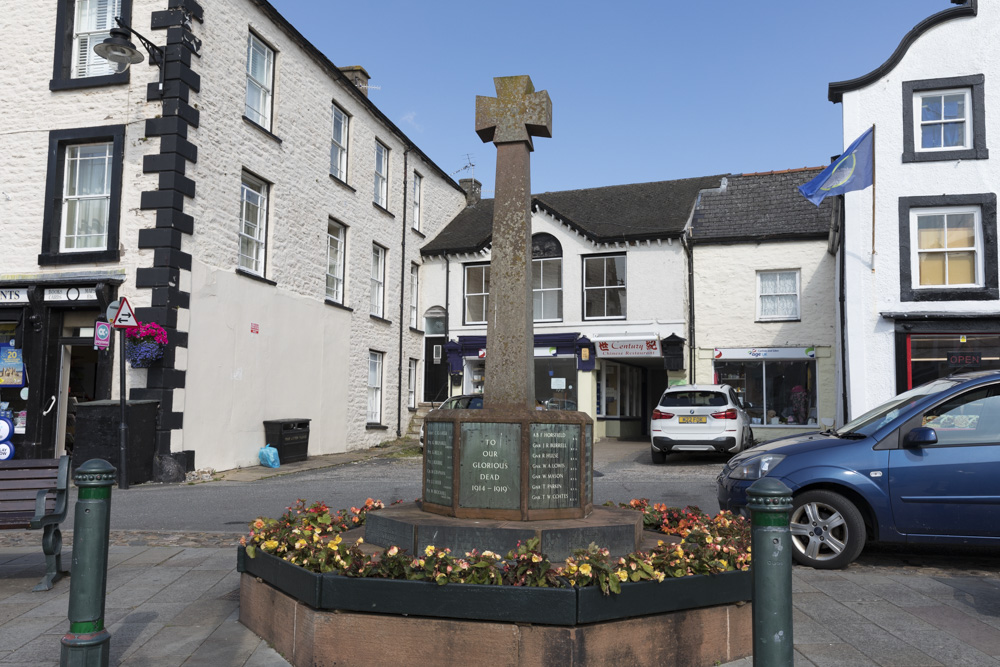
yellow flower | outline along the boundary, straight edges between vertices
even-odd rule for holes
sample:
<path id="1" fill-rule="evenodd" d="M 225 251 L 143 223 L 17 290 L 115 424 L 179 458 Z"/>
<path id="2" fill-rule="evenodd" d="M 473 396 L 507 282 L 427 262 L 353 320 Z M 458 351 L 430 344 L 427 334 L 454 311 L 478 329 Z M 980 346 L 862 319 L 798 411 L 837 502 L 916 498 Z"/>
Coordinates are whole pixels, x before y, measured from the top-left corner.
<path id="1" fill-rule="evenodd" d="M 299 539 L 295 544 L 295 548 L 298 549 L 302 549 L 306 547 L 308 543 L 303 539 Z"/>
<path id="2" fill-rule="evenodd" d="M 619 569 L 616 573 L 620 581 L 625 582 L 623 581 L 627 581 L 628 577 L 629 576 L 627 571 L 623 569 Z"/>
<path id="3" fill-rule="evenodd" d="M 328 543 L 331 547 L 335 547 L 339 545 L 342 541 L 342 537 L 338 534 L 335 538 Z"/>
<path id="4" fill-rule="evenodd" d="M 265 550 L 269 550 L 274 549 L 278 546 L 278 542 L 275 540 L 269 540 L 264 542 L 262 546 Z"/>
<path id="5" fill-rule="evenodd" d="M 429 557 L 433 555 L 435 551 L 435 547 L 432 545 L 428 545 L 425 549 L 425 554 L 428 558 Z"/>
<path id="6" fill-rule="evenodd" d="M 713 541 L 712 537 L 710 536 L 706 536 L 705 540 L 707 544 L 711 544 Z"/>
<path id="7" fill-rule="evenodd" d="M 394 556 L 399 552 L 398 548 L 399 547 L 393 546 L 388 550 L 387 554 L 390 556 Z"/>
<path id="8" fill-rule="evenodd" d="M 663 582 L 665 578 L 665 574 L 662 572 L 657 571 L 659 572 L 655 572 L 653 577 L 658 583 Z"/>
<path id="9" fill-rule="evenodd" d="M 584 563 L 578 567 L 580 573 L 586 576 L 590 576 L 592 569 L 590 563 Z"/>
<path id="10" fill-rule="evenodd" d="M 538 563 L 542 561 L 542 557 L 541 556 L 537 554 L 533 554 L 531 559 L 533 563 Z"/>
<path id="11" fill-rule="evenodd" d="M 313 542 L 318 542 L 321 538 L 320 534 L 318 532 L 313 534 Z"/>

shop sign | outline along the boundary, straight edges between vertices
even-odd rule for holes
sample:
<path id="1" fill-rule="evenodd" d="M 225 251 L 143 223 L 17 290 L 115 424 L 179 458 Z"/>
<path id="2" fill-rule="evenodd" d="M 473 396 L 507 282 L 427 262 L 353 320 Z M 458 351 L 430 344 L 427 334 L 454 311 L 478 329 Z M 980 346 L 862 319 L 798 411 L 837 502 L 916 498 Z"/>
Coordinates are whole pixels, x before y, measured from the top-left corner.
<path id="1" fill-rule="evenodd" d="M 110 323 L 96 320 L 94 328 L 94 348 L 100 350 L 106 350 L 109 346 L 111 335 L 111 327 Z"/>
<path id="2" fill-rule="evenodd" d="M 816 359 L 815 347 L 794 347 L 772 348 L 760 347 L 758 348 L 715 348 L 713 357 L 717 360 L 731 360 L 794 359 L 798 360 L 807 359 Z"/>
<path id="3" fill-rule="evenodd" d="M 980 352 L 964 350 L 966 351 L 954 351 L 948 352 L 947 356 L 948 366 L 951 368 L 980 368 L 982 359 Z"/>
<path id="4" fill-rule="evenodd" d="M 644 357 L 661 357 L 660 340 L 653 338 L 642 340 L 612 340 L 595 342 L 595 348 L 598 357 L 603 358 Z"/>
<path id="5" fill-rule="evenodd" d="M 533 347 L 533 357 L 552 357 L 557 356 L 557 347 Z"/>
<path id="6" fill-rule="evenodd" d="M 45 289 L 44 294 L 44 301 L 48 302 L 59 301 L 97 301 L 96 289 L 92 287 L 71 287 L 67 288 L 53 288 Z"/>
<path id="7" fill-rule="evenodd" d="M 0 349 L 0 387 L 20 387 L 24 386 L 24 377 L 22 357 L 22 351 L 11 347 Z"/>
<path id="8" fill-rule="evenodd" d="M 0 288 L 0 304 L 7 303 L 28 303 L 28 293 L 26 288 Z"/>

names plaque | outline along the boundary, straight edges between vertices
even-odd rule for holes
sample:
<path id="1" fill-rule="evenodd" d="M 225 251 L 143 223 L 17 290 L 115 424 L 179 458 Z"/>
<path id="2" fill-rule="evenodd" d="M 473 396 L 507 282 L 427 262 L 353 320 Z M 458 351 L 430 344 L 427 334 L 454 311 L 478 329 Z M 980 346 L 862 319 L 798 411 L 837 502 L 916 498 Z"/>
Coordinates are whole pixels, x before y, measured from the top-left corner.
<path id="1" fill-rule="evenodd" d="M 584 504 L 592 504 L 593 500 L 593 425 L 588 423 L 585 427 L 585 475 L 584 479 L 585 487 L 585 493 Z"/>
<path id="2" fill-rule="evenodd" d="M 467 508 L 520 509 L 520 450 L 521 424 L 497 423 L 462 423 L 461 436 L 460 490 L 459 505 Z"/>
<path id="3" fill-rule="evenodd" d="M 529 509 L 544 509 L 574 507 L 580 505 L 580 426 L 565 424 L 531 424 L 530 453 L 530 471 Z"/>
<path id="4" fill-rule="evenodd" d="M 426 451 L 424 501 L 449 506 L 453 504 L 453 465 L 454 459 L 453 424 L 449 422 L 427 422 L 425 426 L 425 447 Z"/>

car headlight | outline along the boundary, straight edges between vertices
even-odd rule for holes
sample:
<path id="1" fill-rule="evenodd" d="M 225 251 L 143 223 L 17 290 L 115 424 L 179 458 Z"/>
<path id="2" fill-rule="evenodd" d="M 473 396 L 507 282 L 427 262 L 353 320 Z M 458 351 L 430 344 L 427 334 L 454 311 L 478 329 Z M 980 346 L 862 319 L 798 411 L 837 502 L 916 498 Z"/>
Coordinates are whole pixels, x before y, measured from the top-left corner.
<path id="1" fill-rule="evenodd" d="M 760 455 L 751 457 L 737 463 L 729 472 L 729 477 L 736 479 L 751 480 L 757 480 L 769 474 L 786 456 L 779 454 L 767 453 Z"/>

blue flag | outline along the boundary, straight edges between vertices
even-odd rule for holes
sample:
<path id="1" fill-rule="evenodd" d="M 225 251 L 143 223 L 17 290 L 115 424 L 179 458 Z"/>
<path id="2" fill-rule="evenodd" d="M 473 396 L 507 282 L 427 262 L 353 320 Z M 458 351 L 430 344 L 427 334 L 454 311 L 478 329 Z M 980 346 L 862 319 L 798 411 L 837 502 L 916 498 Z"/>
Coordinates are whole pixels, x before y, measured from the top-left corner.
<path id="1" fill-rule="evenodd" d="M 874 162 L 874 126 L 866 131 L 848 147 L 846 151 L 811 181 L 797 188 L 804 196 L 818 207 L 826 196 L 840 194 L 865 188 L 873 184 Z"/>

